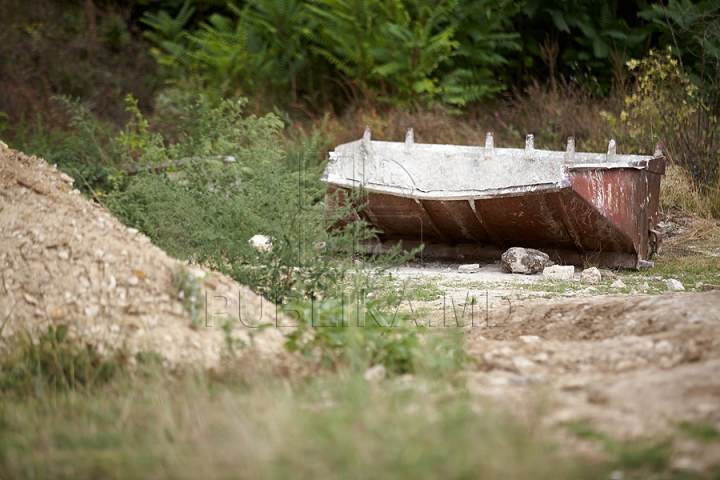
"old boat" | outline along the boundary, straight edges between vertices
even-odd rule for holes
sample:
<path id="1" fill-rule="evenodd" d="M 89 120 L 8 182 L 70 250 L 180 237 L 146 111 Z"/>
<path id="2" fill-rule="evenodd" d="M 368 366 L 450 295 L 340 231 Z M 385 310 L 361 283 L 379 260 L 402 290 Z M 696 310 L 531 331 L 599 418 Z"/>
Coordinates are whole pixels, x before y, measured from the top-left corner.
<path id="1" fill-rule="evenodd" d="M 557 263 L 634 268 L 653 265 L 649 260 L 653 252 L 659 250 L 662 238 L 656 230 L 660 185 L 666 162 L 659 141 L 652 156 L 617 154 L 615 140 L 610 141 L 607 153 L 583 153 L 575 151 L 575 143 L 571 136 L 564 152 L 535 149 L 532 135 L 527 135 L 525 149 L 496 148 L 490 132 L 483 147 L 415 143 L 410 128 L 404 142 L 372 141 L 370 129 L 366 128 L 363 139 L 339 146 L 332 152 L 323 177 L 330 195 L 339 190 L 361 190 L 364 207 L 355 213 L 356 218 L 364 218 L 381 231 L 379 238 L 385 248 L 401 240 L 407 248 L 425 244 L 424 254 L 463 259 L 499 257 L 502 250 L 514 246 L 532 247 L 547 252 Z"/>

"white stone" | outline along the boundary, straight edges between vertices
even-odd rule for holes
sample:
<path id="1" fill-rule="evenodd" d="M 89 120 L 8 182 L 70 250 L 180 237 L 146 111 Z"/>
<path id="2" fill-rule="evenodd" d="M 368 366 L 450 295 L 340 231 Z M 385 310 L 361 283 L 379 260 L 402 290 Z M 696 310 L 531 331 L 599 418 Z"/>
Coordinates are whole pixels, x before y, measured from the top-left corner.
<path id="1" fill-rule="evenodd" d="M 524 357 L 515 357 L 512 361 L 515 368 L 521 372 L 531 368 L 535 367 L 535 363 L 532 361 Z"/>
<path id="2" fill-rule="evenodd" d="M 363 375 L 363 378 L 370 383 L 376 384 L 381 382 L 385 379 L 386 375 L 386 369 L 384 365 L 380 364 L 376 364 L 365 371 Z"/>
<path id="3" fill-rule="evenodd" d="M 611 285 L 611 288 L 623 289 L 626 288 L 626 284 L 620 279 L 616 279 Z"/>
<path id="4" fill-rule="evenodd" d="M 36 305 L 38 304 L 38 300 L 33 296 L 29 294 L 25 293 L 23 296 L 24 298 L 29 304 Z"/>
<path id="5" fill-rule="evenodd" d="M 65 260 L 69 259 L 69 252 L 64 250 L 60 250 L 59 252 L 58 250 L 58 257 L 63 260 Z"/>
<path id="6" fill-rule="evenodd" d="M 262 235 L 258 234 L 253 236 L 249 241 L 249 242 L 257 251 L 262 252 L 272 252 L 272 244 L 269 237 Z"/>
<path id="7" fill-rule="evenodd" d="M 70 185 L 71 185 L 74 183 L 74 179 L 65 173 L 63 172 L 61 172 L 60 177 L 61 180 L 66 183 Z"/>
<path id="8" fill-rule="evenodd" d="M 538 336 L 532 335 L 523 335 L 519 337 L 520 340 L 527 344 L 540 342 L 540 338 Z"/>
<path id="9" fill-rule="evenodd" d="M 190 267 L 186 269 L 195 279 L 199 279 L 200 280 L 205 278 L 207 274 L 204 269 L 198 268 L 192 268 Z"/>
<path id="10" fill-rule="evenodd" d="M 592 267 L 584 270 L 581 274 L 581 282 L 591 285 L 595 285 L 599 284 L 602 278 L 601 272 L 596 267 Z"/>
<path id="11" fill-rule="evenodd" d="M 556 280 L 572 280 L 574 277 L 574 266 L 565 266 L 555 265 L 553 266 L 543 268 L 543 276 L 546 278 Z"/>
<path id="12" fill-rule="evenodd" d="M 501 255 L 501 266 L 504 272 L 531 275 L 541 272 L 543 268 L 552 264 L 548 255 L 538 250 L 519 247 L 514 247 L 509 249 Z"/>
<path id="13" fill-rule="evenodd" d="M 480 268 L 479 264 L 466 264 L 464 265 L 460 265 L 458 268 L 458 273 L 460 273 L 469 274 L 478 272 Z"/>
<path id="14" fill-rule="evenodd" d="M 668 279 L 666 282 L 667 289 L 670 291 L 683 291 L 686 289 L 685 288 L 682 283 L 675 279 Z"/>

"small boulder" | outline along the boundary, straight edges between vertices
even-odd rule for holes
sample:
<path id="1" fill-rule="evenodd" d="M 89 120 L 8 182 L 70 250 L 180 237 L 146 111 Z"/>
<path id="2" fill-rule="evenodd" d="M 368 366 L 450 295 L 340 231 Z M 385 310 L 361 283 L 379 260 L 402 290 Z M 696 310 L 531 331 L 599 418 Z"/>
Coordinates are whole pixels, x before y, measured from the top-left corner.
<path id="1" fill-rule="evenodd" d="M 666 281 L 667 289 L 670 291 L 676 292 L 685 290 L 685 288 L 682 283 L 675 279 L 669 279 Z"/>
<path id="2" fill-rule="evenodd" d="M 543 268 L 543 276 L 549 279 L 558 280 L 573 280 L 574 276 L 574 266 L 565 266 L 555 265 L 553 266 Z"/>
<path id="3" fill-rule="evenodd" d="M 601 282 L 602 277 L 601 273 L 598 268 L 592 267 L 582 271 L 581 276 L 581 281 L 586 284 L 593 285 L 597 285 Z"/>
<path id="4" fill-rule="evenodd" d="M 381 364 L 377 364 L 367 369 L 364 373 L 363 377 L 366 381 L 372 384 L 378 384 L 382 382 L 385 378 L 387 374 L 387 371 L 385 366 Z"/>
<path id="5" fill-rule="evenodd" d="M 504 272 L 516 273 L 530 275 L 541 272 L 546 267 L 553 264 L 548 255 L 538 250 L 519 247 L 513 247 L 504 252 L 501 257 L 501 265 Z"/>
<path id="6" fill-rule="evenodd" d="M 604 280 L 615 280 L 617 279 L 617 275 L 610 270 L 608 269 L 600 269 L 599 271 L 601 275 L 601 279 Z"/>
<path id="7" fill-rule="evenodd" d="M 611 285 L 611 288 L 623 289 L 626 288 L 626 284 L 620 279 L 616 279 Z"/>
<path id="8" fill-rule="evenodd" d="M 248 242 L 259 252 L 272 252 L 272 244 L 270 238 L 264 235 L 257 234 L 253 236 Z"/>
<path id="9" fill-rule="evenodd" d="M 478 272 L 480 268 L 479 264 L 466 264 L 458 267 L 458 273 L 462 273 L 469 274 Z"/>

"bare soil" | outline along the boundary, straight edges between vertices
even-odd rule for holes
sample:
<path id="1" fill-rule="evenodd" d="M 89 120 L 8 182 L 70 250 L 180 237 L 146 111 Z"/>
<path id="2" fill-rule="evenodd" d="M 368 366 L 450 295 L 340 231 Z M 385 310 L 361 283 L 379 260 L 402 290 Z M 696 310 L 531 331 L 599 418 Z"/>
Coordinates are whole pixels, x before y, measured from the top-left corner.
<path id="1" fill-rule="evenodd" d="M 475 274 L 457 274 L 457 265 L 429 264 L 400 269 L 394 274 L 404 280 L 428 278 L 441 289 L 442 297 L 424 303 L 437 325 L 453 325 L 457 317 L 463 318 L 467 352 L 477 361 L 467 373 L 468 386 L 478 400 L 523 416 L 533 415 L 540 404 L 544 420 L 572 451 L 598 460 L 608 457 L 602 440 L 582 439 L 571 433 L 575 425 L 620 441 L 671 442 L 671 466 L 676 469 L 703 472 L 720 464 L 720 441 L 704 441 L 687 434 L 681 427 L 682 423 L 720 428 L 720 292 L 716 285 L 698 284 L 692 274 L 682 275 L 687 292 L 670 293 L 665 283 L 673 275 L 628 271 L 604 272 L 608 277 L 596 286 L 583 285 L 577 267 L 574 281 L 557 283 L 537 275 L 503 275 L 498 264 L 485 265 Z M 661 216 L 671 262 L 681 267 L 714 264 L 720 244 L 720 229 L 716 224 L 678 210 Z M 474 319 L 470 320 L 469 299 L 475 296 Z M 618 278 L 627 284 L 623 289 L 609 287 Z M 709 270 L 703 278 L 718 278 L 720 271 Z M 486 297 L 490 308 L 485 316 Z M 643 294 L 635 288 L 656 294 Z"/>

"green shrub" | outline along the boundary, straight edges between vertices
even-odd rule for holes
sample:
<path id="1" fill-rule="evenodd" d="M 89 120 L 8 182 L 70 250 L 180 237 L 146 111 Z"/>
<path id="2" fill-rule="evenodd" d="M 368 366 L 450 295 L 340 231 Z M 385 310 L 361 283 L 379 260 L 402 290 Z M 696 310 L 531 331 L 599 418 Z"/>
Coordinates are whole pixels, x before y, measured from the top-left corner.
<path id="1" fill-rule="evenodd" d="M 287 349 L 297 351 L 327 367 L 337 368 L 348 365 L 355 368 L 365 368 L 381 363 L 393 374 L 416 373 L 440 375 L 459 370 L 471 360 L 464 351 L 461 336 L 443 332 L 435 333 L 421 324 L 410 313 L 399 311 L 399 298 L 389 299 L 365 298 L 365 291 L 361 290 L 352 295 L 342 295 L 321 300 L 314 299 L 291 302 L 284 307 L 285 312 L 297 321 L 298 327 L 287 335 Z"/>
<path id="2" fill-rule="evenodd" d="M 176 296 L 181 302 L 186 310 L 191 316 L 193 325 L 196 327 L 200 326 L 200 313 L 203 303 L 201 298 L 202 292 L 200 285 L 194 275 L 184 267 L 179 266 L 172 271 L 172 281 L 177 291 Z"/>

